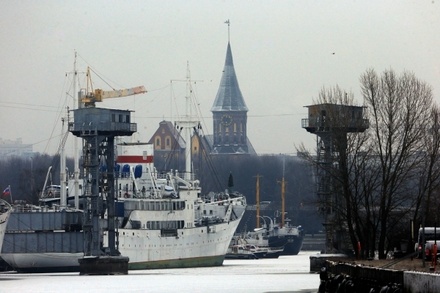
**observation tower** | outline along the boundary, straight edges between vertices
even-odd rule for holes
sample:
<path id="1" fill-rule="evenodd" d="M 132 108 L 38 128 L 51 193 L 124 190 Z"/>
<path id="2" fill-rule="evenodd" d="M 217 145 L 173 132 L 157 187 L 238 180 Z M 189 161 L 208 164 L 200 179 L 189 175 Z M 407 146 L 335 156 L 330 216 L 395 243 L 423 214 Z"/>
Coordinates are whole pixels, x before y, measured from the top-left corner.
<path id="1" fill-rule="evenodd" d="M 340 165 L 345 162 L 347 146 L 347 133 L 363 133 L 369 126 L 368 120 L 364 118 L 365 112 L 365 107 L 326 103 L 307 106 L 308 110 L 308 118 L 302 119 L 302 128 L 313 134 L 317 135 L 317 156 L 316 160 L 317 166 L 317 193 L 320 204 L 320 209 L 324 216 L 324 223 L 326 238 L 326 253 L 333 253 L 341 247 L 342 241 L 342 233 L 336 234 L 337 222 L 340 218 L 337 214 L 335 207 L 341 207 L 341 200 L 337 193 L 341 193 L 334 180 L 334 174 L 345 167 Z"/>

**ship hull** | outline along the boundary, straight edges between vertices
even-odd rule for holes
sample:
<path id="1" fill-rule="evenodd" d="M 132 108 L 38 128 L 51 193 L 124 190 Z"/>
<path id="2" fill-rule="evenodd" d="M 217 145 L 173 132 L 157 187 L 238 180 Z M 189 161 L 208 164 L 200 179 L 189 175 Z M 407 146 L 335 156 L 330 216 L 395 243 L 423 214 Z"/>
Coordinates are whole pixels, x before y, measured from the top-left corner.
<path id="1" fill-rule="evenodd" d="M 60 272 L 75 272 L 79 271 L 79 266 L 78 259 L 82 257 L 84 253 L 8 253 L 1 256 L 13 269 L 20 273 L 37 273 Z"/>
<path id="2" fill-rule="evenodd" d="M 129 257 L 129 270 L 203 267 L 222 266 L 229 243 L 238 225 L 240 218 L 228 223 L 223 223 L 210 226 L 179 230 L 179 237 L 161 237 L 160 231 L 152 230 L 120 229 L 119 248 L 121 255 Z M 17 272 L 35 273 L 54 272 L 75 272 L 79 271 L 78 259 L 83 258 L 83 253 L 51 253 L 3 253 L 2 258 Z M 52 232 L 58 234 L 61 232 Z"/>
<path id="3" fill-rule="evenodd" d="M 277 250 L 282 249 L 280 255 L 297 255 L 301 251 L 303 243 L 304 234 L 301 226 L 296 227 L 294 226 L 286 225 L 281 228 L 277 225 L 273 228 L 271 224 L 271 228 L 268 230 L 265 228 L 258 228 L 251 232 L 247 232 L 246 234 L 242 235 L 238 234 L 236 237 L 235 242 L 240 241 L 244 241 L 249 244 L 253 244 L 262 247 L 268 247 L 272 249 Z"/>
<path id="4" fill-rule="evenodd" d="M 133 270 L 140 269 L 154 269 L 177 268 L 220 266 L 222 265 L 231 239 L 239 223 L 240 219 L 210 226 L 199 227 L 188 229 L 183 229 L 178 231 L 178 236 L 168 237 L 161 236 L 159 231 L 124 229 L 119 229 L 119 248 L 121 255 L 129 257 L 129 269 Z"/>
<path id="5" fill-rule="evenodd" d="M 20 273 L 39 273 L 62 272 L 79 272 L 79 265 L 78 260 L 83 257 L 83 253 L 77 254 L 53 253 L 18 253 L 16 254 L 8 254 L 2 255 L 2 258 L 15 270 Z M 221 266 L 225 258 L 225 255 L 197 257 L 179 259 L 171 259 L 151 261 L 138 261 L 129 263 L 129 270 L 156 269 L 183 268 L 198 267 L 206 267 Z"/>
<path id="6" fill-rule="evenodd" d="M 91 257 L 110 256 L 119 256 L 128 257 L 128 270 L 222 266 L 230 242 L 243 216 L 246 205 L 246 198 L 238 193 L 212 193 L 202 196 L 199 181 L 191 179 L 188 173 L 180 174 L 176 172 L 161 174 L 154 172 L 153 157 L 153 144 L 120 144 L 118 163 L 122 167 L 118 173 L 117 198 L 114 204 L 114 214 L 99 218 L 90 210 L 82 211 L 67 209 L 58 211 L 57 207 L 48 210 L 38 208 L 30 213 L 27 209 L 15 212 L 6 236 L 8 240 L 3 250 L 4 260 L 16 270 L 21 272 L 56 271 L 80 271 L 80 261 Z"/>
<path id="7" fill-rule="evenodd" d="M 282 252 L 281 251 L 281 255 L 297 255 L 301 250 L 303 242 L 303 237 L 301 234 L 300 236 L 294 235 L 286 235 L 282 236 L 275 236 L 269 237 L 269 247 L 270 247 L 274 248 L 283 246 L 284 248 Z M 281 244 L 283 245 L 278 245 Z"/>
<path id="8" fill-rule="evenodd" d="M 180 268 L 202 267 L 206 267 L 221 266 L 225 258 L 225 255 L 220 255 L 216 256 L 196 257 L 191 258 L 177 259 L 173 259 L 153 261 L 149 261 L 129 263 L 129 270 L 161 269 Z"/>
<path id="9" fill-rule="evenodd" d="M 0 251 L 1 251 L 5 234 L 7 229 L 7 226 L 12 210 L 9 204 L 2 200 L 0 200 L 2 204 L 2 209 L 3 209 L 0 213 Z"/>

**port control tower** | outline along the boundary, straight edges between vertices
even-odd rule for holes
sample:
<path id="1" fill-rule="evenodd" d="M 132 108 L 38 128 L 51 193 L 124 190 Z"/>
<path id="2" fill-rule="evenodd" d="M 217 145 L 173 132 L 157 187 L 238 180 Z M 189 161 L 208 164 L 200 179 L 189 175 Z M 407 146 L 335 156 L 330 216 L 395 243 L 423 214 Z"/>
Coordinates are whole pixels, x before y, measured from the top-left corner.
<path id="1" fill-rule="evenodd" d="M 80 274 L 104 274 L 125 273 L 128 269 L 128 258 L 121 257 L 118 248 L 115 225 L 115 199 L 114 172 L 115 156 L 114 151 L 115 147 L 114 142 L 115 136 L 130 136 L 137 131 L 137 124 L 131 123 L 130 110 L 124 110 L 91 107 L 86 107 L 74 110 L 74 122 L 69 123 L 69 131 L 76 136 L 83 139 L 83 164 L 85 175 L 84 187 L 87 204 L 85 211 L 84 230 L 85 234 L 84 253 L 84 258 L 80 260 Z M 108 231 L 108 247 L 103 247 L 102 240 L 102 232 L 104 228 Z"/>
<path id="2" fill-rule="evenodd" d="M 326 238 L 326 253 L 335 253 L 341 248 L 343 233 L 338 233 L 337 229 L 337 222 L 340 218 L 335 207 L 341 206 L 341 200 L 332 175 L 336 169 L 342 169 L 340 158 L 346 158 L 347 140 L 347 134 L 364 132 L 369 126 L 368 119 L 365 119 L 365 107 L 327 103 L 306 106 L 308 109 L 308 118 L 302 119 L 302 128 L 313 134 L 317 135 L 317 156 L 316 160 L 317 164 L 317 193 L 320 204 L 320 209 L 324 215 L 324 223 Z"/>

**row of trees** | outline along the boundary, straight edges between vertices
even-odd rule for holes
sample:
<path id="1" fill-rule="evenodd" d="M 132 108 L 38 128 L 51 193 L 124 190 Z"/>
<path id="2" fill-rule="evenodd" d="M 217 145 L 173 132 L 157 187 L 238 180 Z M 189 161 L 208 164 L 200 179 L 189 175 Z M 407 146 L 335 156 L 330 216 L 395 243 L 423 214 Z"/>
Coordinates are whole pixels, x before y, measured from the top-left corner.
<path id="1" fill-rule="evenodd" d="M 229 188 L 244 194 L 247 198 L 249 205 L 255 204 L 256 186 L 257 175 L 260 176 L 260 197 L 262 201 L 271 201 L 274 210 L 281 211 L 281 181 L 284 176 L 286 183 L 286 211 L 293 224 L 302 225 L 307 231 L 316 232 L 321 228 L 321 219 L 316 214 L 315 188 L 311 169 L 305 162 L 296 156 L 276 155 L 251 156 L 247 155 L 214 155 L 205 157 L 203 162 L 195 162 L 194 166 L 196 173 L 202 184 L 202 191 L 206 193 L 213 191 L 218 192 Z M 38 204 L 39 195 L 42 190 L 49 168 L 51 169 L 47 184 L 60 184 L 59 155 L 53 156 L 45 154 L 35 154 L 30 158 L 11 157 L 0 160 L 0 188 L 11 186 L 14 201 L 21 200 L 34 204 Z M 72 175 L 74 160 L 69 158 L 67 162 L 68 174 Z M 155 157 L 155 164 L 159 170 L 163 163 L 159 157 Z M 232 174 L 234 186 L 230 188 L 228 184 L 230 174 Z"/>
<path id="2" fill-rule="evenodd" d="M 59 162 L 60 158 L 59 155 L 52 156 L 47 154 L 42 154 L 36 153 L 31 156 L 26 158 L 18 157 L 3 158 L 0 162 L 0 187 L 3 191 L 8 186 L 10 186 L 12 195 L 12 200 L 10 197 L 4 199 L 13 201 L 20 200 L 28 202 L 26 203 L 38 204 L 39 195 L 43 188 L 47 176 L 48 179 L 47 184 L 60 184 L 59 175 Z M 73 160 L 68 158 L 66 165 L 69 170 L 73 171 Z M 51 167 L 51 172 L 48 173 L 49 167 Z"/>
<path id="3" fill-rule="evenodd" d="M 380 74 L 370 69 L 361 75 L 360 81 L 365 117 L 369 122 L 369 128 L 363 132 L 348 133 L 345 128 L 333 129 L 333 137 L 331 141 L 333 152 L 333 162 L 330 166 L 321 164 L 312 156 L 308 156 L 308 160 L 329 175 L 333 199 L 330 203 L 334 215 L 333 222 L 338 224 L 339 231 L 346 231 L 353 250 L 357 252 L 358 242 L 363 249 L 359 252 L 364 256 L 371 256 L 377 249 L 380 258 L 385 258 L 387 251 L 391 250 L 402 239 L 409 240 L 410 223 L 414 223 L 414 227 L 421 225 L 433 225 L 437 223 L 440 179 L 440 110 L 433 100 L 433 94 L 430 86 L 417 78 L 413 73 L 405 72 L 399 75 L 394 70 L 387 70 Z M 327 104 L 354 105 L 354 95 L 335 86 L 329 89 L 322 89 L 316 101 L 317 104 Z M 337 125 L 349 125 L 351 117 L 342 113 L 334 113 L 330 116 Z M 329 203 L 328 198 L 321 198 L 321 202 Z M 304 146 L 300 146 L 299 151 L 305 152 Z"/>
<path id="4" fill-rule="evenodd" d="M 316 213 L 316 186 L 313 171 L 309 164 L 300 157 L 280 154 L 281 155 L 206 155 L 202 162 L 194 161 L 195 172 L 201 180 L 203 192 L 216 191 L 222 191 L 228 188 L 241 193 L 246 196 L 248 205 L 254 205 L 256 201 L 257 175 L 259 179 L 259 187 L 260 201 L 271 201 L 270 210 L 281 212 L 281 202 L 282 198 L 281 181 L 285 179 L 285 212 L 294 225 L 302 225 L 307 233 L 316 233 L 322 229 L 322 217 Z M 229 188 L 228 184 L 230 173 L 233 178 L 233 187 Z M 273 218 L 275 214 L 264 214 Z M 249 230 L 256 226 L 248 225 Z"/>

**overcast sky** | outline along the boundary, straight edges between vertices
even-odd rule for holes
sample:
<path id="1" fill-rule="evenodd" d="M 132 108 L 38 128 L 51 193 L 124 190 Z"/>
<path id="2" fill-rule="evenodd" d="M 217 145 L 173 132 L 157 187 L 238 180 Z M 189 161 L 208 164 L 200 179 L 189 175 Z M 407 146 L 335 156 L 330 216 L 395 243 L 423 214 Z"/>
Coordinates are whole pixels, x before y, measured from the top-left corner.
<path id="1" fill-rule="evenodd" d="M 309 150 L 315 151 L 316 137 L 301 128 L 301 119 L 307 116 L 306 105 L 312 104 L 322 87 L 338 86 L 354 93 L 357 103 L 361 104 L 359 77 L 368 67 L 380 72 L 392 68 L 398 73 L 408 70 L 432 86 L 436 102 L 440 99 L 440 0 L 390 1 L 325 1 L 321 0 L 259 1 L 218 0 L 132 1 L 21 1 L 3 0 L 0 4 L 0 138 L 12 140 L 21 137 L 26 144 L 33 144 L 34 151 L 55 153 L 60 139 L 61 121 L 66 105 L 73 106 L 73 98 L 65 93 L 70 92 L 75 49 L 78 53 L 77 64 L 78 72 L 84 72 L 89 65 L 114 88 L 124 88 L 145 85 L 149 93 L 134 97 L 106 100 L 98 106 L 134 110 L 135 121 L 138 125 L 137 140 L 148 141 L 162 119 L 173 120 L 170 106 L 175 99 L 184 108 L 185 84 L 170 83 L 171 80 L 185 79 L 188 61 L 192 79 L 197 80 L 196 90 L 206 134 L 212 134 L 212 115 L 210 111 L 218 89 L 224 64 L 228 39 L 228 30 L 225 20 L 230 20 L 230 39 L 235 68 L 241 90 L 248 108 L 248 137 L 258 153 L 295 153 L 295 146 L 304 143 Z M 91 75 L 96 88 L 111 89 L 95 75 Z"/>

